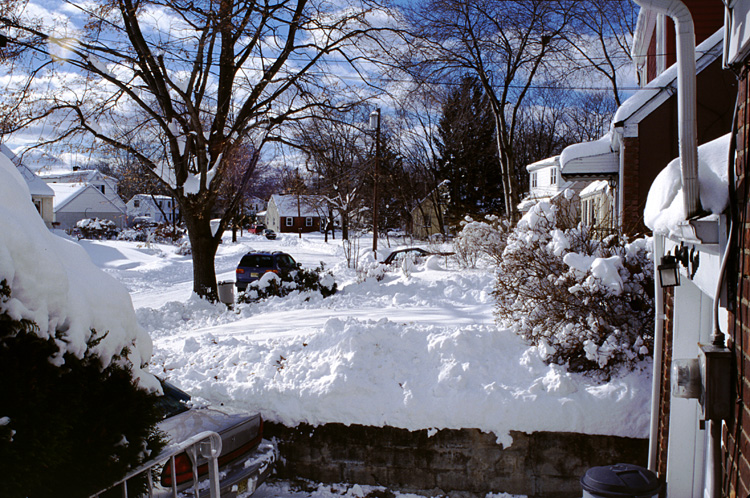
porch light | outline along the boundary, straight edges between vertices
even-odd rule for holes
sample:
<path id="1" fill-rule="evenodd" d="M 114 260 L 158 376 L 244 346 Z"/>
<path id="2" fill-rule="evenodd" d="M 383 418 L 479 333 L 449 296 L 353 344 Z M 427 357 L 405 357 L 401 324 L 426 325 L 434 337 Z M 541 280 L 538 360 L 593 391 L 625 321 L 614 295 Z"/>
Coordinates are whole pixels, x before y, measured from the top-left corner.
<path id="1" fill-rule="evenodd" d="M 667 254 L 661 258 L 661 264 L 657 267 L 662 288 L 678 286 L 680 285 L 680 281 L 679 266 L 676 257 L 670 254 Z"/>

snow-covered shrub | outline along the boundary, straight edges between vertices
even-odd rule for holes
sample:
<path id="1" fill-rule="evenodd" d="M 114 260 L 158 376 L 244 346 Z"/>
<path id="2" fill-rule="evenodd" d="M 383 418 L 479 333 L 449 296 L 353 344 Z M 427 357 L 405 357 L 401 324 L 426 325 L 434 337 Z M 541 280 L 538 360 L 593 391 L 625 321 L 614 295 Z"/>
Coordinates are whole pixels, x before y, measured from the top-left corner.
<path id="1" fill-rule="evenodd" d="M 249 284 L 245 291 L 240 293 L 237 300 L 241 303 L 255 302 L 273 296 L 283 297 L 294 291 L 307 292 L 319 292 L 324 298 L 335 294 L 337 290 L 337 285 L 331 272 L 325 270 L 322 262 L 321 266 L 313 270 L 301 268 L 290 271 L 282 271 L 278 273 L 270 272 L 265 273 L 261 278 Z"/>
<path id="2" fill-rule="evenodd" d="M 3 470 L 2 497 L 88 496 L 107 487 L 160 451 L 167 440 L 154 429 L 161 416 L 157 395 L 137 387 L 127 360 L 127 349 L 116 355 L 107 366 L 93 351 L 106 335 L 93 334 L 82 357 L 60 350 L 60 344 L 67 340 L 65 331 L 58 330 L 56 339 L 39 333 L 39 326 L 31 320 L 16 318 L 6 305 L 11 300 L 11 289 L 5 279 L 0 284 L 0 397 L 0 466 Z M 131 482 L 128 487 L 135 491 L 146 484 L 144 478 L 141 483 Z"/>
<path id="3" fill-rule="evenodd" d="M 362 260 L 356 267 L 357 282 L 362 282 L 370 278 L 374 278 L 378 281 L 382 281 L 384 279 L 385 275 L 388 270 L 388 266 L 382 263 L 372 260 Z"/>
<path id="4" fill-rule="evenodd" d="M 502 260 L 502 256 L 509 230 L 509 225 L 507 221 L 493 215 L 487 215 L 484 222 L 474 220 L 468 216 L 461 222 L 462 228 L 454 242 L 454 249 L 456 258 L 461 267 L 475 268 L 480 259 L 485 257 L 497 264 Z"/>
<path id="5" fill-rule="evenodd" d="M 636 361 L 652 354 L 653 340 L 653 272 L 650 240 L 640 239 L 630 243 L 613 235 L 601 241 L 592 237 L 590 231 L 584 226 L 562 229 L 555 218 L 559 208 L 547 202 L 541 202 L 523 217 L 508 237 L 499 267 L 494 294 L 496 301 L 496 315 L 500 321 L 512 325 L 519 334 L 544 351 L 550 363 L 565 364 L 573 371 L 598 370 L 610 375 L 617 367 L 633 365 Z"/>
<path id="6" fill-rule="evenodd" d="M 116 225 L 112 220 L 93 218 L 94 219 L 89 218 L 85 219 L 82 219 L 77 222 L 73 233 L 80 238 L 91 239 L 110 239 L 118 236 L 118 230 Z"/>

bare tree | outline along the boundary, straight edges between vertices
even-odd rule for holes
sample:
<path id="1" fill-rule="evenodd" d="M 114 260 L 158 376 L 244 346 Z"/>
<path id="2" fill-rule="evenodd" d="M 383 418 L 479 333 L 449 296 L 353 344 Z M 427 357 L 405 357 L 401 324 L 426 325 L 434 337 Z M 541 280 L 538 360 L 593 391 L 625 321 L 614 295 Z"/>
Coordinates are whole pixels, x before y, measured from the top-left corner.
<path id="1" fill-rule="evenodd" d="M 515 142 L 519 118 L 532 84 L 545 76 L 548 80 L 556 65 L 548 63 L 567 48 L 567 42 L 562 35 L 571 20 L 571 2 L 550 0 L 429 0 L 411 11 L 409 15 L 414 51 L 408 65 L 419 80 L 442 78 L 456 72 L 476 75 L 486 93 L 495 122 L 499 166 L 502 174 L 505 211 L 511 216 L 516 212 L 519 196 L 516 171 Z"/>
<path id="2" fill-rule="evenodd" d="M 571 62 L 570 67 L 583 74 L 587 81 L 591 81 L 592 72 L 604 78 L 610 87 L 612 96 L 617 106 L 622 104 L 620 82 L 622 70 L 632 65 L 630 46 L 636 26 L 638 8 L 634 1 L 628 0 L 583 0 L 578 2 L 572 16 L 571 25 L 574 29 L 568 30 L 563 33 L 570 43 L 569 57 Z"/>
<path id="3" fill-rule="evenodd" d="M 55 81 L 55 88 L 43 94 L 39 82 L 34 96 L 25 95 L 27 104 L 37 107 L 34 119 L 54 123 L 60 133 L 53 139 L 80 140 L 83 134 L 130 153 L 142 167 L 142 171 L 158 180 L 180 205 L 192 246 L 194 292 L 215 301 L 217 297 L 214 257 L 223 232 L 266 142 L 277 139 L 280 125 L 306 116 L 315 108 L 334 106 L 333 90 L 340 92 L 329 64 L 356 66 L 365 55 L 361 48 L 377 42 L 378 29 L 370 24 L 371 13 L 383 12 L 377 0 L 351 0 L 347 6 L 319 0 L 102 0 L 86 3 L 68 1 L 69 5 L 89 17 L 87 25 L 77 30 L 40 26 L 9 15 L 0 18 L 13 42 L 36 51 L 38 55 L 30 59 L 30 75 Z M 240 143 L 254 149 L 234 196 L 221 216 L 218 230 L 213 232 L 209 223 L 220 192 L 227 180 L 231 154 Z M 26 37 L 45 40 L 43 46 L 24 41 Z M 34 81 L 21 86 L 30 89 Z M 19 121 L 18 127 L 31 124 Z M 148 144 L 144 149 L 134 144 Z"/>
<path id="4" fill-rule="evenodd" d="M 295 146 L 305 154 L 308 171 L 314 176 L 317 187 L 315 192 L 324 196 L 331 211 L 337 214 L 341 222 L 342 238 L 348 241 L 349 233 L 349 225 L 353 215 L 359 210 L 365 197 L 365 193 L 362 184 L 368 160 L 364 142 L 365 132 L 360 128 L 367 115 L 363 108 L 353 112 L 329 114 L 325 116 L 300 125 L 295 132 Z"/>

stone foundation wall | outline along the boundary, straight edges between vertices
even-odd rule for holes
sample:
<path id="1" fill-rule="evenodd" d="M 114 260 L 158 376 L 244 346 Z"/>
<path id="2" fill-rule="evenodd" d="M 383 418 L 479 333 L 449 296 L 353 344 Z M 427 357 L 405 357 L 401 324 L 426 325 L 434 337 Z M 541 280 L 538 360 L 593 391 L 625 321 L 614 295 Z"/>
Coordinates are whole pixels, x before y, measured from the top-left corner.
<path id="1" fill-rule="evenodd" d="M 334 424 L 316 427 L 306 425 L 290 428 L 266 422 L 265 438 L 276 438 L 281 456 L 277 471 L 281 478 L 303 478 L 325 483 L 351 483 L 382 486 L 395 490 L 430 495 L 449 495 L 453 497 L 483 497 L 489 492 L 503 492 L 537 498 L 581 497 L 580 477 L 591 467 L 619 463 L 631 463 L 646 466 L 648 440 L 566 433 L 539 432 L 531 434 L 512 432 L 513 443 L 508 449 L 497 443 L 495 436 L 475 429 L 441 430 L 429 435 L 428 430 L 412 431 L 387 427 L 383 428 Z"/>

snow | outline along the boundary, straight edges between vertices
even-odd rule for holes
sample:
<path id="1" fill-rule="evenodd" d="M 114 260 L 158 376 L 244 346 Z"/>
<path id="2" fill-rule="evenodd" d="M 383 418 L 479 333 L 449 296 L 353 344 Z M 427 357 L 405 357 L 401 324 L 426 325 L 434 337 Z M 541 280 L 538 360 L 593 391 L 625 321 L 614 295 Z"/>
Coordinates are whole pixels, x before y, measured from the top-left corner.
<path id="1" fill-rule="evenodd" d="M 686 219 L 684 208 L 682 192 L 682 183 L 680 167 L 680 158 L 675 158 L 658 175 L 650 188 L 644 212 L 644 221 L 649 228 L 656 233 L 670 234 L 674 231 L 678 224 Z M 704 209 L 713 214 L 721 214 L 726 208 L 729 202 L 728 179 L 728 161 L 730 133 L 698 147 L 699 179 L 699 185 L 701 205 Z"/>
<path id="2" fill-rule="evenodd" d="M 65 332 L 64 340 L 57 340 L 61 353 L 68 352 L 82 358 L 94 328 L 103 339 L 94 349 L 106 366 L 125 346 L 130 348 L 128 359 L 132 362 L 134 375 L 145 387 L 158 388 L 155 378 L 141 367 L 151 357 L 152 343 L 147 333 L 138 325 L 130 297 L 124 286 L 95 266 L 80 245 L 53 234 L 45 226 L 31 200 L 29 191 L 17 169 L 5 155 L 0 154 L 0 259 L 0 280 L 6 280 L 11 288 L 12 298 L 1 306 L 12 318 L 33 320 L 39 327 L 37 333 L 42 337 L 54 337 L 57 330 Z M 64 361 L 61 355 L 50 360 L 58 365 Z"/>
<path id="3" fill-rule="evenodd" d="M 318 207 L 321 204 L 322 196 L 304 195 L 279 195 L 275 194 L 271 196 L 271 200 L 275 205 L 280 217 L 295 217 L 299 216 L 306 217 L 315 217 L 319 216 Z"/>
<path id="4" fill-rule="evenodd" d="M 595 141 L 579 143 L 571 145 L 565 148 L 560 156 L 559 161 L 563 165 L 573 160 L 583 157 L 602 155 L 609 154 L 612 150 L 612 132 L 608 132 L 606 135 Z"/>
<path id="5" fill-rule="evenodd" d="M 155 346 L 150 368 L 188 391 L 202 402 L 222 405 L 231 412 L 259 411 L 265 419 L 290 425 L 334 423 L 392 426 L 413 430 L 471 427 L 494 433 L 502 444 L 511 445 L 510 431 L 564 431 L 646 438 L 649 418 L 650 364 L 605 384 L 544 362 L 545 350 L 527 346 L 514 331 L 497 327 L 493 315 L 494 272 L 487 267 L 474 270 L 458 270 L 452 258 L 436 256 L 407 270 L 395 266 L 381 280 L 370 278 L 360 281 L 356 271 L 347 268 L 339 239 L 325 243 L 319 234 L 294 235 L 282 234 L 274 241 L 247 234 L 232 245 L 228 231 L 216 257 L 217 280 L 232 280 L 237 261 L 248 250 L 284 250 L 309 269 L 322 263 L 334 272 L 340 291 L 329 298 L 296 292 L 286 297 L 235 306 L 233 311 L 220 304 L 209 304 L 192 296 L 190 257 L 176 255 L 175 247 L 153 244 L 149 247 L 126 241 L 80 241 L 95 262 L 130 288 L 140 324 L 149 331 Z"/>

